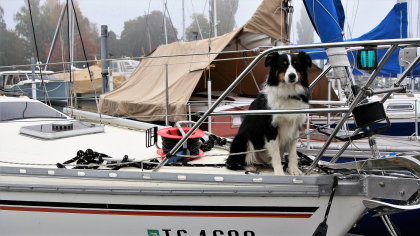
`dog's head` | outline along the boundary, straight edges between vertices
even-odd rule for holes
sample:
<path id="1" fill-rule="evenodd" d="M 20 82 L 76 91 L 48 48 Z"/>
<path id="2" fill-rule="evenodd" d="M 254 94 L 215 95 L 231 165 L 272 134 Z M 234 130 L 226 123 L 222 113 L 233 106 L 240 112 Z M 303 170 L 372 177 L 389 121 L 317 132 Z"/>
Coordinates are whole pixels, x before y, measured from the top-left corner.
<path id="1" fill-rule="evenodd" d="M 305 52 L 281 54 L 275 52 L 268 55 L 265 61 L 265 66 L 270 68 L 269 75 L 267 81 L 267 85 L 272 86 L 277 86 L 282 83 L 291 84 L 299 84 L 305 87 L 309 86 L 307 75 L 307 69 L 312 66 L 312 61 L 310 56 Z"/>

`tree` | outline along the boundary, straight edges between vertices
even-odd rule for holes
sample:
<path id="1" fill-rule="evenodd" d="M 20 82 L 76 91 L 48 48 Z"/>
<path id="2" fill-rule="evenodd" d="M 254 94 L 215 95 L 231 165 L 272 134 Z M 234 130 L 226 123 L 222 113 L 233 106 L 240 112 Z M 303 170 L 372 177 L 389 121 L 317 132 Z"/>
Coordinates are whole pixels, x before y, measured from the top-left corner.
<path id="1" fill-rule="evenodd" d="M 140 16 L 136 19 L 131 20 L 124 22 L 124 29 L 121 34 L 121 38 L 120 40 L 122 47 L 122 52 L 125 56 L 136 57 L 143 56 L 143 50 L 145 54 L 149 54 L 160 45 L 165 44 L 165 40 L 163 18 L 163 13 L 159 11 L 153 11 L 149 14 L 144 16 Z M 173 42 L 178 41 L 177 34 L 177 30 L 171 23 L 170 19 L 166 16 L 166 28 L 167 32 L 168 44 Z"/>
<path id="2" fill-rule="evenodd" d="M 25 40 L 29 51 L 36 56 L 34 37 L 34 30 L 35 33 L 39 56 L 41 62 L 45 62 L 47 58 L 59 18 L 62 10 L 66 3 L 61 3 L 57 0 L 46 0 L 42 6 L 40 4 L 40 0 L 30 0 L 31 6 L 32 18 L 34 25 L 34 29 L 32 29 L 31 18 L 28 5 L 23 5 L 14 16 L 14 20 L 17 22 L 15 29 L 19 37 Z M 88 19 L 83 16 L 77 1 L 74 0 L 74 6 L 81 33 L 78 30 L 75 22 L 75 35 L 82 35 L 85 45 L 93 45 L 94 41 L 98 36 L 98 30 L 96 24 L 90 23 Z M 60 30 L 64 46 L 62 47 L 68 48 L 68 18 L 65 14 Z M 80 56 L 79 52 L 75 52 L 74 60 L 84 60 L 84 56 Z M 63 58 L 66 62 L 68 60 L 68 56 L 62 56 L 54 62 L 61 62 Z M 80 41 L 75 40 L 75 49 L 78 50 Z M 69 0 L 69 7 L 72 12 L 73 8 Z M 55 53 L 61 53 L 61 50 L 56 52 L 57 48 L 53 49 Z M 99 54 L 99 48 L 98 51 L 94 54 Z"/>
<path id="3" fill-rule="evenodd" d="M 74 52 L 74 56 L 75 60 L 73 61 L 85 61 L 84 50 L 88 60 L 94 60 L 96 55 L 99 55 L 100 51 L 100 45 L 93 41 L 89 39 L 88 35 L 81 35 L 82 40 L 83 38 L 84 52 L 82 46 L 80 36 L 76 37 L 75 41 L 80 42 L 75 44 Z M 69 48 L 65 46 L 63 49 L 62 45 L 65 43 L 58 41 L 55 45 L 54 50 L 51 56 L 50 62 L 53 63 L 67 61 L 69 57 L 68 58 L 69 52 Z M 49 70 L 60 71 L 68 69 L 62 65 L 50 65 Z M 73 66 L 80 68 L 86 66 L 85 62 L 81 63 L 77 63 Z M 45 49 L 49 52 L 50 45 Z M 90 63 L 91 65 L 95 63 Z"/>
<path id="4" fill-rule="evenodd" d="M 239 3 L 239 1 L 237 0 L 218 0 L 216 1 L 217 27 L 217 36 L 219 36 L 228 33 L 232 31 L 236 23 L 235 20 L 235 15 L 237 11 Z M 214 12 L 214 0 L 210 0 L 210 17 L 211 27 L 213 27 L 214 27 L 214 18 L 213 20 Z M 214 37 L 214 29 L 212 28 L 211 33 L 212 37 Z"/>
<path id="5" fill-rule="evenodd" d="M 185 32 L 187 41 L 191 41 L 192 39 L 193 32 L 197 32 L 198 34 L 198 39 L 202 39 L 209 38 L 210 32 L 210 25 L 206 16 L 202 14 L 197 14 L 195 13 L 191 16 L 192 22 L 189 27 L 186 28 Z M 201 33 L 200 35 L 200 31 L 201 29 Z"/>
<path id="6" fill-rule="evenodd" d="M 120 40 L 118 39 L 116 34 L 112 31 L 109 31 L 108 34 L 107 42 L 108 44 L 108 53 L 112 55 L 112 58 L 119 58 L 123 56 L 122 47 Z"/>
<path id="7" fill-rule="evenodd" d="M 4 20 L 4 10 L 0 5 L 0 65 L 3 66 L 18 65 L 23 64 L 27 64 L 29 56 L 24 40 L 20 38 L 15 32 L 11 30 L 7 30 L 6 24 Z M 11 70 L 9 69 L 2 69 L 5 70 Z"/>
<path id="8" fill-rule="evenodd" d="M 296 25 L 297 29 L 297 34 L 298 38 L 297 40 L 297 44 L 302 44 L 313 43 L 314 41 L 314 29 L 311 22 L 309 17 L 305 8 L 305 6 L 301 6 L 301 17 L 299 21 L 298 21 Z"/>

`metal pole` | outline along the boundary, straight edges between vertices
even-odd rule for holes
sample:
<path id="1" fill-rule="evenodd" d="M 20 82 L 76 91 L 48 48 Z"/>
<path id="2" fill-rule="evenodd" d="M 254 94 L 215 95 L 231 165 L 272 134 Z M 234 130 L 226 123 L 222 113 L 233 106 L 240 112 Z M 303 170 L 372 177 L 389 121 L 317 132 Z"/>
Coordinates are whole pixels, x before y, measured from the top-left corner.
<path id="1" fill-rule="evenodd" d="M 191 103 L 187 103 L 188 107 L 188 111 L 189 121 L 193 120 L 191 118 Z"/>
<path id="2" fill-rule="evenodd" d="M 57 25 L 55 33 L 52 41 L 52 45 L 51 45 L 49 53 L 46 61 L 46 65 L 44 69 L 45 70 L 47 70 L 48 64 L 50 60 L 52 53 L 54 49 L 56 40 L 57 40 L 57 36 L 59 32 L 61 25 L 61 23 L 63 19 L 65 14 L 64 13 L 66 12 L 67 4 L 64 4 L 64 5 L 61 12 Z"/>
<path id="3" fill-rule="evenodd" d="M 110 63 L 111 65 L 111 70 L 109 66 L 108 68 L 109 74 L 109 91 L 113 91 L 113 82 L 112 67 L 112 63 Z"/>
<path id="4" fill-rule="evenodd" d="M 233 116 L 254 115 L 263 115 L 284 114 L 305 114 L 310 113 L 308 114 L 331 113 L 345 113 L 349 111 L 349 108 L 312 108 L 308 109 L 295 109 L 273 110 L 254 110 L 236 111 L 232 111 L 216 112 L 208 114 L 208 116 Z"/>
<path id="5" fill-rule="evenodd" d="M 415 124 L 416 129 L 416 140 L 419 135 L 418 132 L 417 114 L 417 100 L 418 99 L 414 100 L 415 104 L 415 109 L 416 107 L 415 111 L 416 115 L 415 113 L 416 121 L 415 119 L 416 125 Z"/>
<path id="6" fill-rule="evenodd" d="M 107 79 L 108 73 L 107 67 L 108 69 L 108 61 L 106 60 L 108 55 L 107 54 L 107 43 L 108 29 L 107 25 L 101 25 L 101 64 L 102 84 L 102 94 L 106 93 L 108 90 L 108 83 Z"/>
<path id="7" fill-rule="evenodd" d="M 183 24 L 183 41 L 186 42 L 185 29 L 185 20 L 184 5 L 184 0 L 182 0 L 182 10 Z"/>
<path id="8" fill-rule="evenodd" d="M 166 9 L 165 0 L 162 0 L 164 8 L 164 12 L 162 13 L 164 13 L 163 18 L 164 16 L 164 27 L 165 37 L 165 41 L 166 43 L 164 44 L 168 44 L 167 36 L 166 21 Z"/>
<path id="9" fill-rule="evenodd" d="M 169 126 L 169 95 L 168 91 L 169 89 L 168 72 L 168 64 L 166 64 L 166 108 L 165 125 L 168 126 Z"/>
<path id="10" fill-rule="evenodd" d="M 74 67 L 74 41 L 75 43 L 74 38 L 74 31 L 75 27 L 74 22 L 75 22 L 75 18 L 74 18 L 75 16 L 73 11 L 69 11 L 71 12 L 71 68 Z"/>
<path id="11" fill-rule="evenodd" d="M 307 125 L 306 129 L 307 133 L 307 150 L 311 149 L 310 148 L 310 133 L 309 135 L 310 128 L 309 130 L 310 123 L 309 118 L 310 120 L 309 112 L 307 115 L 307 122 L 306 127 Z"/>
<path id="12" fill-rule="evenodd" d="M 393 44 L 391 48 L 387 50 L 387 52 L 379 63 L 377 68 L 370 76 L 370 77 L 365 85 L 355 97 L 354 101 L 352 103 L 349 108 L 349 112 L 345 114 L 344 114 L 339 123 L 338 123 L 333 131 L 326 141 L 316 157 L 313 161 L 311 165 L 308 169 L 305 174 L 308 175 L 315 167 L 320 159 L 321 159 L 326 150 L 338 132 L 350 115 L 350 114 L 357 105 L 362 98 L 366 89 L 369 88 L 369 87 L 385 64 L 386 61 L 388 60 L 392 53 L 396 49 L 398 45 L 397 44 Z"/>
<path id="13" fill-rule="evenodd" d="M 214 37 L 217 37 L 217 15 L 216 4 L 216 0 L 213 0 L 214 5 L 213 3 L 214 11 L 213 9 L 214 20 L 213 25 L 214 23 Z"/>
<path id="14" fill-rule="evenodd" d="M 212 100 L 211 89 L 211 85 L 210 72 L 210 68 L 209 70 L 209 77 L 207 85 L 208 87 L 208 106 L 210 110 Z M 212 132 L 211 116 L 209 116 L 208 119 L 208 132 Z M 205 71 L 204 73 L 206 73 Z"/>
<path id="15" fill-rule="evenodd" d="M 405 79 L 409 72 L 413 71 L 412 70 L 420 60 L 420 55 L 418 55 L 415 59 L 406 69 L 401 75 L 401 76 L 397 82 L 393 87 L 393 88 L 398 87 L 400 86 L 401 82 Z M 393 92 L 388 92 L 390 93 L 385 94 L 381 100 L 380 102 L 383 103 L 387 100 L 392 93 Z"/>
<path id="16" fill-rule="evenodd" d="M 328 78 L 328 101 L 331 101 L 331 82 Z M 329 112 L 327 115 L 327 120 L 328 128 L 330 128 L 331 117 L 331 116 Z M 331 105 L 328 105 L 328 108 L 331 108 Z"/>
<path id="17" fill-rule="evenodd" d="M 332 69 L 333 68 L 329 65 L 324 69 L 326 70 L 322 71 L 320 75 L 309 85 L 309 89 L 312 90 L 315 85 Z"/>
<path id="18" fill-rule="evenodd" d="M 35 62 L 34 57 L 31 57 L 31 62 L 32 66 L 31 64 L 32 74 L 32 99 L 36 100 L 37 98 L 36 94 L 36 90 L 35 73 Z"/>

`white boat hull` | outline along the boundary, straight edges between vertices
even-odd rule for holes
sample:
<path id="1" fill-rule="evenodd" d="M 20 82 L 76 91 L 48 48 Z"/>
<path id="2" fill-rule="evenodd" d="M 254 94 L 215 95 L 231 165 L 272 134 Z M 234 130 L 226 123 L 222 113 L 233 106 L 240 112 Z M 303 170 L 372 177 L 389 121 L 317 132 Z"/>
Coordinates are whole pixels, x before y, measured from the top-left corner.
<path id="1" fill-rule="evenodd" d="M 323 220 L 329 197 L 235 197 L 203 196 L 163 196 L 129 195 L 81 194 L 2 192 L 1 199 L 3 203 L 7 202 L 14 205 L 1 205 L 0 235 L 60 235 L 64 234 L 81 235 L 148 235 L 148 231 L 157 230 L 160 235 L 271 235 L 312 235 L 319 223 Z M 334 198 L 328 221 L 328 235 L 344 235 L 350 228 L 364 209 L 362 202 L 366 197 L 339 197 Z M 288 208 L 290 212 L 271 212 L 272 208 Z M 316 209 L 314 212 L 292 212 L 304 210 L 303 206 Z M 125 209 L 115 209 L 119 207 L 124 208 L 143 208 L 143 210 Z M 254 212 L 246 211 L 250 207 L 260 209 Z M 20 202 L 30 200 L 29 204 Z M 188 209 L 196 207 L 196 211 Z"/>

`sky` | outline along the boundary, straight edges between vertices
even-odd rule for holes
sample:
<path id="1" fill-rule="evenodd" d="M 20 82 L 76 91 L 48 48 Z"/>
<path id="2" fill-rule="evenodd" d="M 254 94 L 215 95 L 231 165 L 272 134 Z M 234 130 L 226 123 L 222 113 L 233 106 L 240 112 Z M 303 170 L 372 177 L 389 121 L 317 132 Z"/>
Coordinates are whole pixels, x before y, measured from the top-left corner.
<path id="1" fill-rule="evenodd" d="M 100 25 L 108 25 L 108 30 L 113 31 L 119 36 L 124 26 L 124 22 L 136 18 L 154 10 L 163 10 L 163 0 L 78 0 L 83 15 L 93 22 L 97 24 L 100 31 Z M 397 2 L 397 0 L 341 0 L 346 14 L 346 24 L 345 35 L 348 39 L 358 37 L 369 31 L 379 24 L 380 22 Z M 229 0 L 232 1 L 239 1 L 239 7 L 235 17 L 237 26 L 239 27 L 246 23 L 263 0 Z M 13 16 L 19 9 L 22 5 L 27 4 L 27 0 L 0 0 L 0 5 L 4 10 L 4 17 L 8 29 L 14 29 L 15 23 L 13 20 Z M 189 16 L 193 13 L 203 13 L 208 16 L 208 0 L 184 0 L 185 4 L 185 25 L 186 29 L 190 25 L 192 20 Z M 174 26 L 178 31 L 178 37 L 182 37 L 182 0 L 166 0 L 169 13 Z M 417 27 L 419 7 L 418 0 L 408 0 L 409 6 L 409 32 L 413 33 L 414 37 L 419 37 Z M 294 11 L 293 20 L 294 25 L 300 18 L 300 10 L 303 4 L 301 0 L 293 0 Z M 298 36 L 292 33 L 291 41 L 296 42 Z M 315 42 L 320 42 L 319 38 L 315 37 Z M 293 29 L 293 33 L 297 31 Z M 41 0 L 41 3 L 45 1 Z"/>

